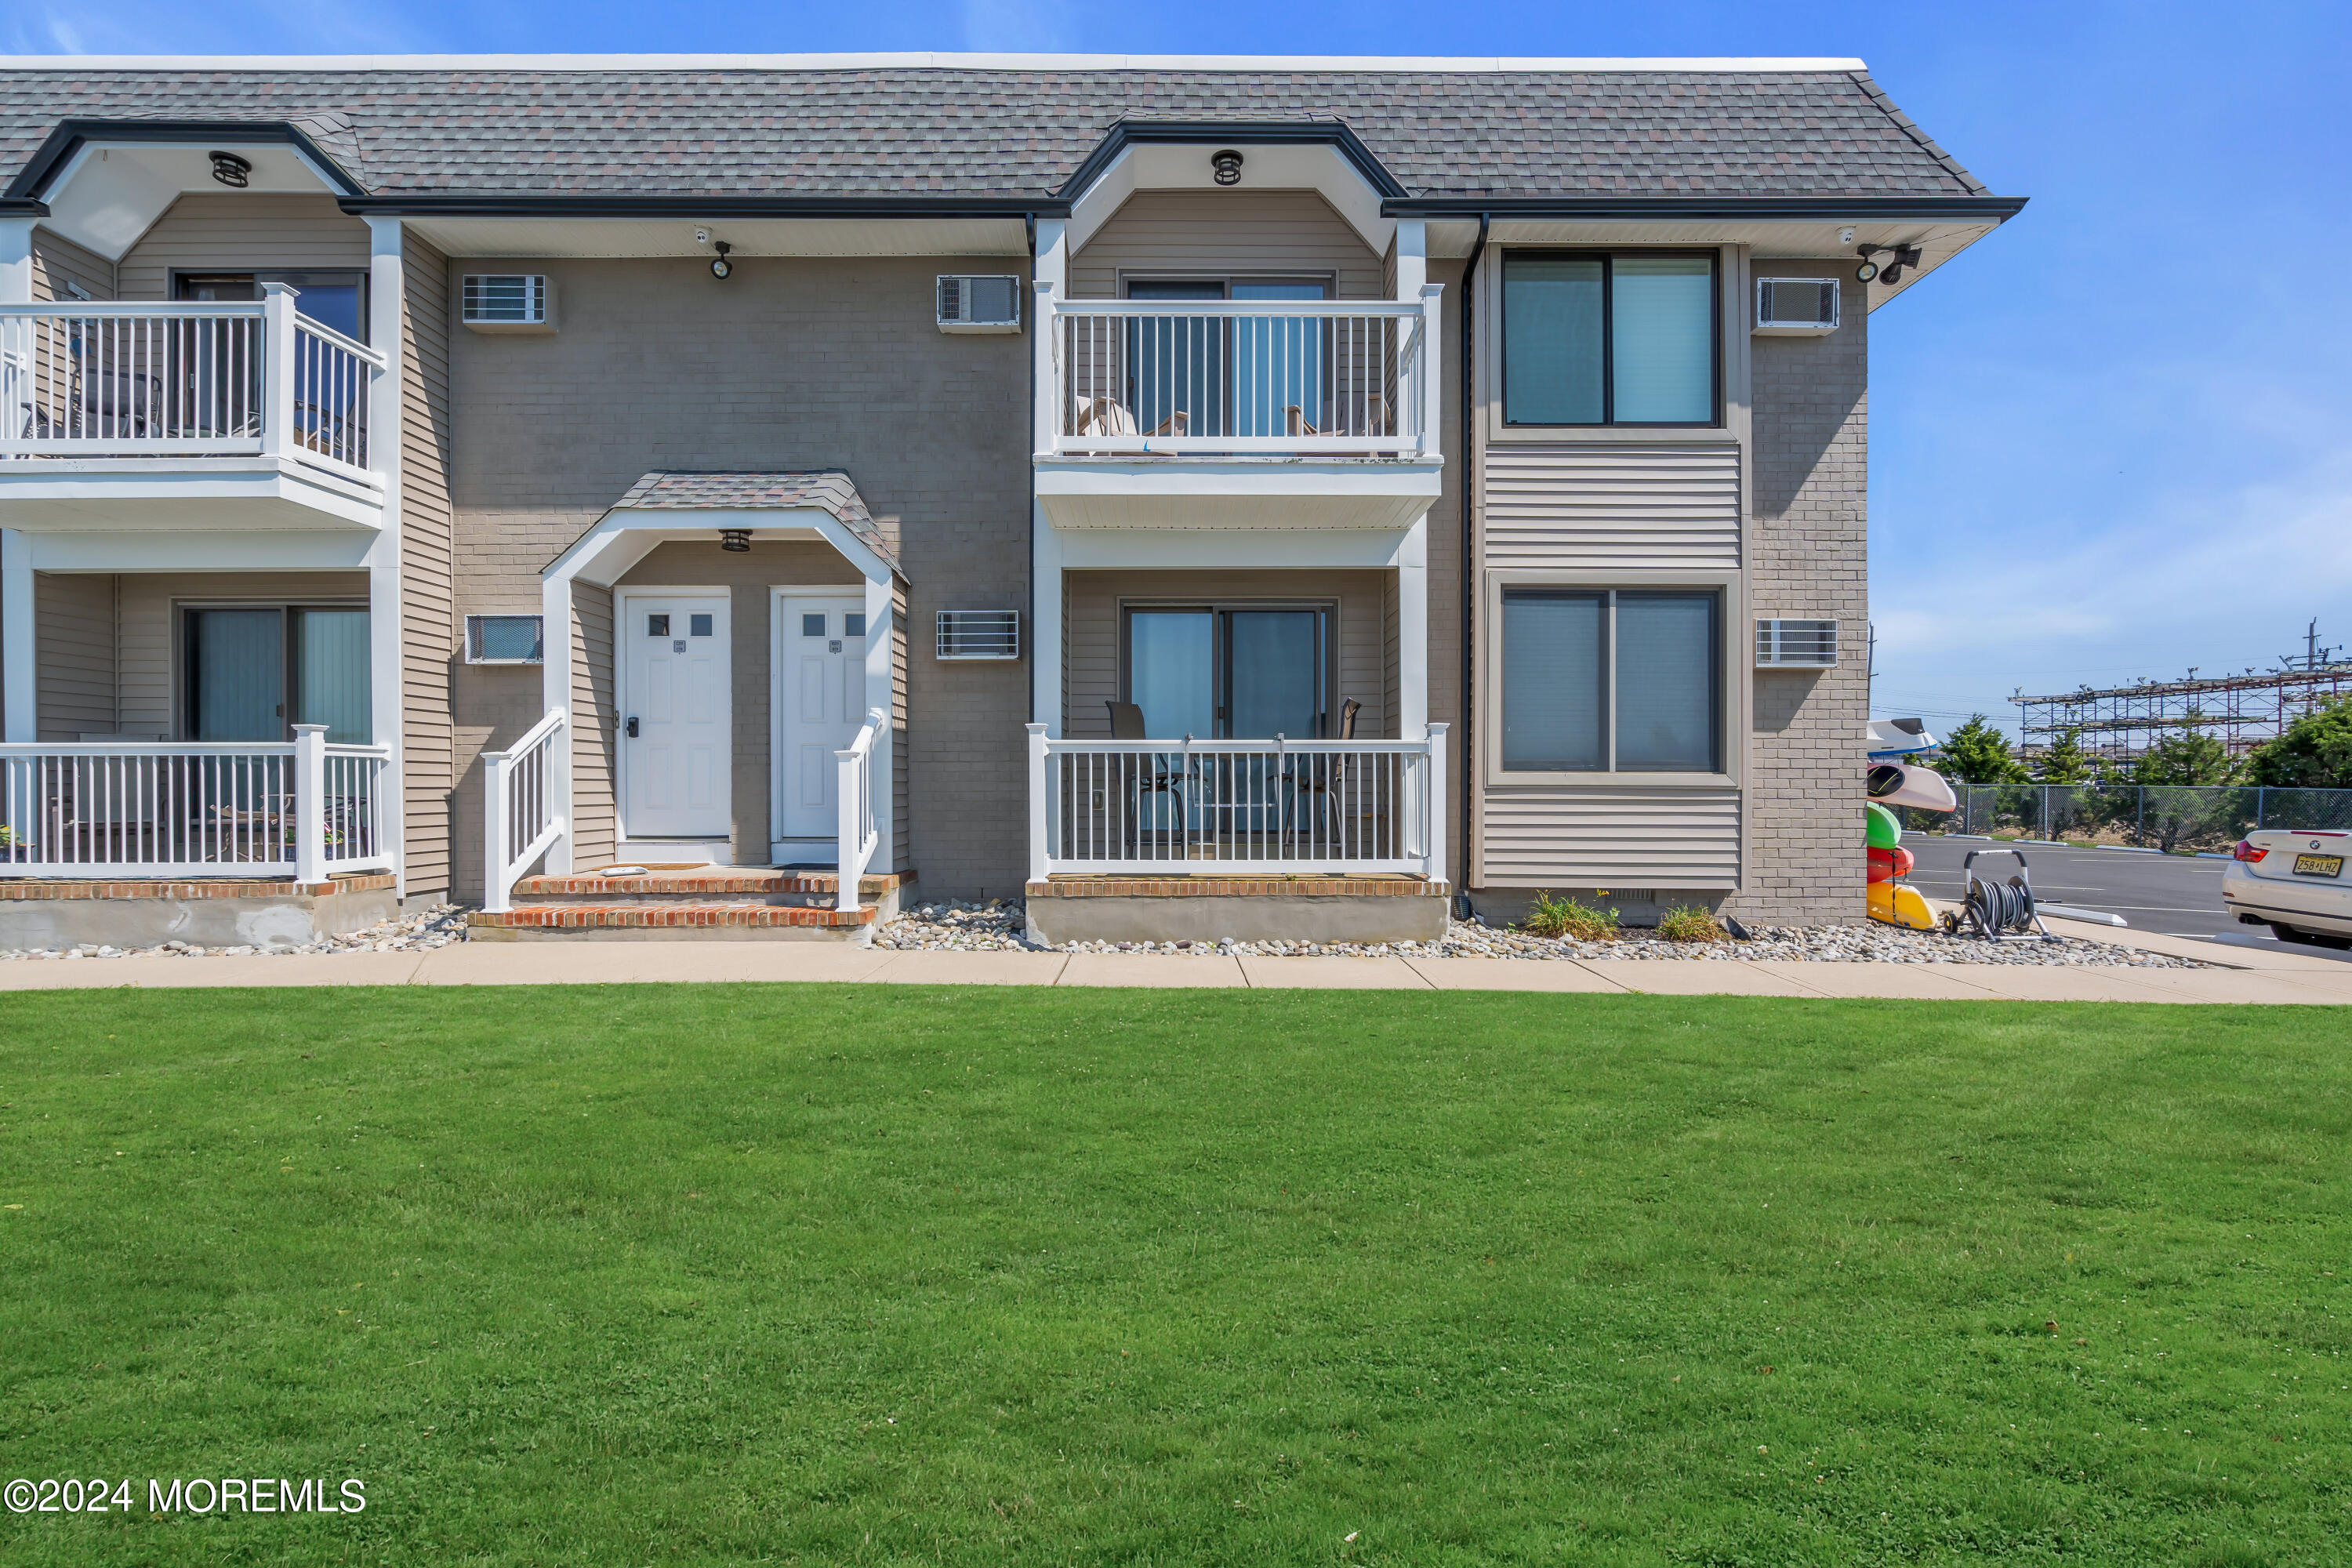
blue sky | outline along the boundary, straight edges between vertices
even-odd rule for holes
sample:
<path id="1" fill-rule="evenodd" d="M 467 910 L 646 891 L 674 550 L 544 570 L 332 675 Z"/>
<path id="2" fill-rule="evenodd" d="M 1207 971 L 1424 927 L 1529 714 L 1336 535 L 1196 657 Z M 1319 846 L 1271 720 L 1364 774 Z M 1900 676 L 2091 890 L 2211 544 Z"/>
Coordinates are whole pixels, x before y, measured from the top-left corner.
<path id="1" fill-rule="evenodd" d="M 1872 596 L 1880 641 L 1875 710 L 1949 720 L 1981 708 L 2014 726 L 2008 694 L 2272 663 L 2317 616 L 2324 638 L 2352 645 L 2352 289 L 2347 195 L 2352 188 L 2352 6 L 2336 5 L 1707 4 L 1597 8 L 1481 1 L 1121 7 L 1055 0 L 737 7 L 670 0 L 655 12 L 601 0 L 508 6 L 434 0 L 342 0 L 333 6 L 256 0 L 225 14 L 149 0 L 16 0 L 0 16 L 0 50 L 19 53 L 1017 49 L 1209 53 L 1861 56 L 1896 101 L 1997 192 L 2032 196 L 2027 213 L 1872 318 Z"/>

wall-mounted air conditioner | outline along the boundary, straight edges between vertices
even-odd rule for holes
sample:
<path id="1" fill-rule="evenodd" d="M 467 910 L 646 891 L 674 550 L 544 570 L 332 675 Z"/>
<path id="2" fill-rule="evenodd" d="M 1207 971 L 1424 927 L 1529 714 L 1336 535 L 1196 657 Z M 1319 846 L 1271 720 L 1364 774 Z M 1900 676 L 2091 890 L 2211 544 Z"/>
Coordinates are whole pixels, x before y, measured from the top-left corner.
<path id="1" fill-rule="evenodd" d="M 543 663 L 543 617 L 533 615 L 469 615 L 465 617 L 467 663 L 476 665 L 534 665 Z"/>
<path id="2" fill-rule="evenodd" d="M 1758 335 L 1821 335 L 1838 329 L 1840 286 L 1835 279 L 1757 279 L 1757 313 L 1753 332 Z"/>
<path id="3" fill-rule="evenodd" d="M 937 657 L 940 659 L 972 659 L 1010 660 L 1019 658 L 1019 611 L 1010 610 L 941 610 L 937 615 Z"/>
<path id="4" fill-rule="evenodd" d="M 1759 668 L 1821 668 L 1833 667 L 1838 663 L 1838 624 L 1835 620 L 1759 618 L 1755 622 L 1755 667 Z"/>
<path id="5" fill-rule="evenodd" d="M 1017 333 L 1021 331 L 1020 279 L 1010 276 L 984 275 L 941 275 L 937 278 L 936 318 L 940 331 L 953 333 Z"/>
<path id="6" fill-rule="evenodd" d="M 547 276 L 532 274 L 464 275 L 461 285 L 461 322 L 471 330 L 486 332 L 545 332 L 553 331 L 551 294 Z"/>

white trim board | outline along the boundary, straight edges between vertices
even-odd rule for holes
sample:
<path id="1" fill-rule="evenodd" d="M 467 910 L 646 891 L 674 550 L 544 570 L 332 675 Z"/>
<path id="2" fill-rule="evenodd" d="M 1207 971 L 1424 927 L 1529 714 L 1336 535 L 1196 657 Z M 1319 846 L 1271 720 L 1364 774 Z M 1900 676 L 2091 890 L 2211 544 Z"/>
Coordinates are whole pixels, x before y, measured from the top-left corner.
<path id="1" fill-rule="evenodd" d="M 1343 56 L 972 53 L 923 52 L 745 54 L 218 55 L 0 55 L 0 70 L 110 70 L 218 69 L 354 72 L 428 69 L 488 69 L 617 71 L 684 69 L 827 70 L 888 68 L 978 70 L 1299 70 L 1475 73 L 1517 72 L 1776 72 L 1866 71 L 1866 63 L 1856 58 L 1737 58 Z"/>

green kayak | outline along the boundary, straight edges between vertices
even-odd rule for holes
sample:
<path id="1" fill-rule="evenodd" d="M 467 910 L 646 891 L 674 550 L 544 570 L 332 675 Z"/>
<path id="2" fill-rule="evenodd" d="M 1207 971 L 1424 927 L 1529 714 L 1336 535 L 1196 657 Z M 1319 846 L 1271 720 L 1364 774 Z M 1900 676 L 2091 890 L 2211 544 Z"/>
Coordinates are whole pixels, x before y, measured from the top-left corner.
<path id="1" fill-rule="evenodd" d="M 1902 832 L 1900 822 L 1894 811 L 1874 802 L 1865 802 L 1866 822 L 1866 844 L 1868 847 L 1891 849 L 1899 847 Z"/>

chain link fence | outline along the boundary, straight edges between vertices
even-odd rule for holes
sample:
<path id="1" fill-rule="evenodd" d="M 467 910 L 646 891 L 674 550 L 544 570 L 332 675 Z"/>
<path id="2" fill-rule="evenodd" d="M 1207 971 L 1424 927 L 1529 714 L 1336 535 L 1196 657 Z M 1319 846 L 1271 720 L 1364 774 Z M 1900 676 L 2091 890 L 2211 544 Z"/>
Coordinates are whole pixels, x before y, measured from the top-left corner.
<path id="1" fill-rule="evenodd" d="M 2029 784 L 1954 785 L 1958 808 L 1947 814 L 1904 807 L 1900 812 L 1906 830 L 1963 834 L 2014 834 L 2021 837 L 2136 846 L 2170 851 L 2225 851 L 2247 833 L 2260 828 L 2306 830 L 2352 830 L 2352 790 L 2238 786 L 2109 786 Z"/>

